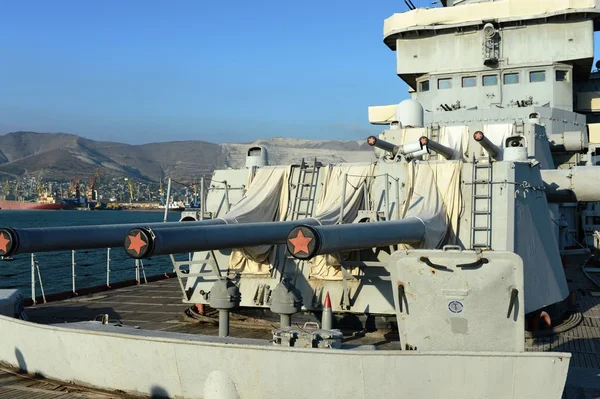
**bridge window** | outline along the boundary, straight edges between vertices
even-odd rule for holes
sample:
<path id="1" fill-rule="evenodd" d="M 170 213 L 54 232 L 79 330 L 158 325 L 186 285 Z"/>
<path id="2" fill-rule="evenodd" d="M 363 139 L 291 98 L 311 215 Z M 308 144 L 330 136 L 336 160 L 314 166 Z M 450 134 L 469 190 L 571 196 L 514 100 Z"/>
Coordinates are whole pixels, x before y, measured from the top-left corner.
<path id="1" fill-rule="evenodd" d="M 471 76 L 467 77 L 463 77 L 462 80 L 462 87 L 475 87 L 477 83 L 477 80 L 475 76 Z"/>
<path id="2" fill-rule="evenodd" d="M 529 73 L 529 79 L 531 83 L 539 82 L 543 82 L 545 81 L 546 75 L 545 71 L 533 71 Z"/>
<path id="3" fill-rule="evenodd" d="M 564 82 L 568 81 L 568 71 L 561 70 L 557 70 L 556 73 L 556 81 L 559 82 Z"/>
<path id="4" fill-rule="evenodd" d="M 494 86 L 498 84 L 498 76 L 496 75 L 485 75 L 484 77 L 483 75 L 482 82 L 483 86 Z"/>
<path id="5" fill-rule="evenodd" d="M 508 73 L 503 75 L 503 82 L 505 85 L 514 84 L 518 84 L 519 82 L 519 74 L 517 73 Z"/>
<path id="6" fill-rule="evenodd" d="M 429 80 L 427 80 L 419 83 L 419 91 L 424 92 L 429 91 L 430 89 L 430 84 Z"/>
<path id="7" fill-rule="evenodd" d="M 452 87 L 452 78 L 445 78 L 441 79 L 438 79 L 438 89 L 451 89 Z"/>

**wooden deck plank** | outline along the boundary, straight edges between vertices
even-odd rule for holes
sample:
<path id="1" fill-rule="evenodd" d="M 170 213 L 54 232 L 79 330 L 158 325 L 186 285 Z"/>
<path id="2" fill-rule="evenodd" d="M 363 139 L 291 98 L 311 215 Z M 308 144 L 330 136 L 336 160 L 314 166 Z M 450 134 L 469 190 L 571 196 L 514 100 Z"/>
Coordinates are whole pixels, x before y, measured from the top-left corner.
<path id="1" fill-rule="evenodd" d="M 39 377 L 21 373 L 11 368 L 2 366 L 0 369 L 0 399 L 6 398 L 15 399 L 51 399 L 55 398 L 68 399 L 76 398 L 85 399 L 134 398 L 131 396 L 99 391 L 62 383 Z"/>

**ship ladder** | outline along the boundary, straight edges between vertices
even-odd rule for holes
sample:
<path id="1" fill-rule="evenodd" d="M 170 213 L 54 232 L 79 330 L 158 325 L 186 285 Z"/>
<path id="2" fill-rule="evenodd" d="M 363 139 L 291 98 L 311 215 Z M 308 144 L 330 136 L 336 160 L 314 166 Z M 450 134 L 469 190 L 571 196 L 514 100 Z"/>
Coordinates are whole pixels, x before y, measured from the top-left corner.
<path id="1" fill-rule="evenodd" d="M 473 158 L 472 182 L 472 197 L 471 208 L 472 212 L 471 225 L 471 249 L 491 249 L 492 221 L 492 159 L 488 156 L 487 162 L 481 162 Z"/>
<path id="2" fill-rule="evenodd" d="M 311 217 L 314 210 L 316 188 L 319 170 L 317 166 L 317 160 L 315 157 L 312 166 L 305 163 L 304 159 L 301 161 L 296 188 L 296 194 L 292 206 L 292 211 L 291 220 L 296 220 Z"/>
<path id="3" fill-rule="evenodd" d="M 297 220 L 311 217 L 314 211 L 315 200 L 319 169 L 317 165 L 317 159 L 315 156 L 312 165 L 308 164 L 302 159 L 298 173 L 298 177 L 295 189 L 295 196 L 291 206 L 291 215 L 290 220 Z M 281 257 L 281 278 L 283 279 L 285 275 L 286 267 L 289 261 L 294 262 L 295 266 L 293 281 L 294 284 L 299 274 L 303 270 L 307 262 L 303 260 L 296 263 L 296 259 L 290 256 L 287 252 L 286 246 L 282 245 L 280 250 L 284 251 Z"/>
<path id="4" fill-rule="evenodd" d="M 433 141 L 439 142 L 440 127 L 439 124 L 435 124 L 437 125 L 432 125 L 430 129 L 430 133 L 429 138 Z M 428 160 L 430 161 L 439 160 L 439 156 L 440 155 L 435 152 L 433 152 L 428 155 Z"/>

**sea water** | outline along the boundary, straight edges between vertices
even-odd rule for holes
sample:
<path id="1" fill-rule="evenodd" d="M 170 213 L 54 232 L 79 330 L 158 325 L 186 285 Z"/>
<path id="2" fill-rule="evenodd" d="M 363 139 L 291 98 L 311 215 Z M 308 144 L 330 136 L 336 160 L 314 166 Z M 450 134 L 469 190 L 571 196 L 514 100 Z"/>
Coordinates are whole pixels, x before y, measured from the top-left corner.
<path id="1" fill-rule="evenodd" d="M 104 224 L 117 224 L 162 222 L 164 217 L 163 212 L 139 212 L 98 210 L 86 211 L 73 210 L 23 211 L 12 211 L 0 210 L 0 227 L 24 228 L 29 227 L 50 227 Z M 46 294 L 68 291 L 72 291 L 72 251 L 36 253 L 34 257 L 38 264 L 44 290 Z M 75 250 L 75 279 L 76 289 L 106 284 L 107 268 L 107 249 Z M 0 288 L 20 288 L 25 296 L 31 296 L 31 254 L 17 254 L 10 260 L 0 260 Z M 123 247 L 110 249 L 110 283 L 136 279 L 135 260 L 127 255 Z M 143 269 L 147 277 L 173 271 L 173 265 L 169 256 L 158 256 L 143 261 Z M 178 221 L 180 214 L 176 212 L 169 212 L 167 221 Z M 40 286 L 36 270 L 36 297 L 41 295 Z"/>

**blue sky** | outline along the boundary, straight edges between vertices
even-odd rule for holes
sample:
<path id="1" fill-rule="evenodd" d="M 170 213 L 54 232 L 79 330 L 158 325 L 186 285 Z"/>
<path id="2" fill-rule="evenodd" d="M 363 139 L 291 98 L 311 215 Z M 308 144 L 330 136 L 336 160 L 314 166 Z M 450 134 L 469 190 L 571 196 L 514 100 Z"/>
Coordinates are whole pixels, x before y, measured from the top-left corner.
<path id="1" fill-rule="evenodd" d="M 292 137 L 314 139 L 361 139 L 380 129 L 368 124 L 367 106 L 396 103 L 408 97 L 405 84 L 395 75 L 395 54 L 382 43 L 383 20 L 394 13 L 407 10 L 402 0 L 363 1 L 307 0 L 297 3 L 271 0 L 214 2 L 180 0 L 172 2 L 152 0 L 100 1 L 13 1 L 0 1 L 0 51 L 3 57 L 0 72 L 0 133 L 21 130 L 74 133 L 88 138 L 133 143 L 195 139 L 216 142 L 247 142 L 270 137 Z M 419 7 L 431 2 L 426 0 L 412 0 Z"/>
<path id="2" fill-rule="evenodd" d="M 134 143 L 196 139 L 216 142 L 249 141 L 269 137 L 355 139 L 367 137 L 374 129 L 368 124 L 367 109 L 369 105 L 393 103 L 407 97 L 405 84 L 395 76 L 395 55 L 382 42 L 383 19 L 407 7 L 400 1 L 365 2 L 308 0 L 298 3 L 271 0 L 214 2 L 206 1 L 87 1 L 2 1 L 0 23 L 2 66 L 0 70 L 0 133 L 22 130 L 72 133 L 95 139 Z"/>
<path id="3" fill-rule="evenodd" d="M 0 111 L 0 133 L 21 130 L 74 133 L 93 139 L 133 143 L 196 139 L 217 142 L 246 141 L 269 137 L 355 139 L 367 137 L 374 129 L 368 124 L 367 109 L 369 105 L 395 103 L 407 97 L 405 84 L 395 76 L 395 55 L 382 42 L 383 19 L 407 8 L 401 1 L 306 1 L 298 3 L 271 0 L 214 2 L 181 0 L 170 2 L 128 0 L 95 2 L 55 0 L 2 2 L 0 17 L 0 49 L 2 53 Z"/>

